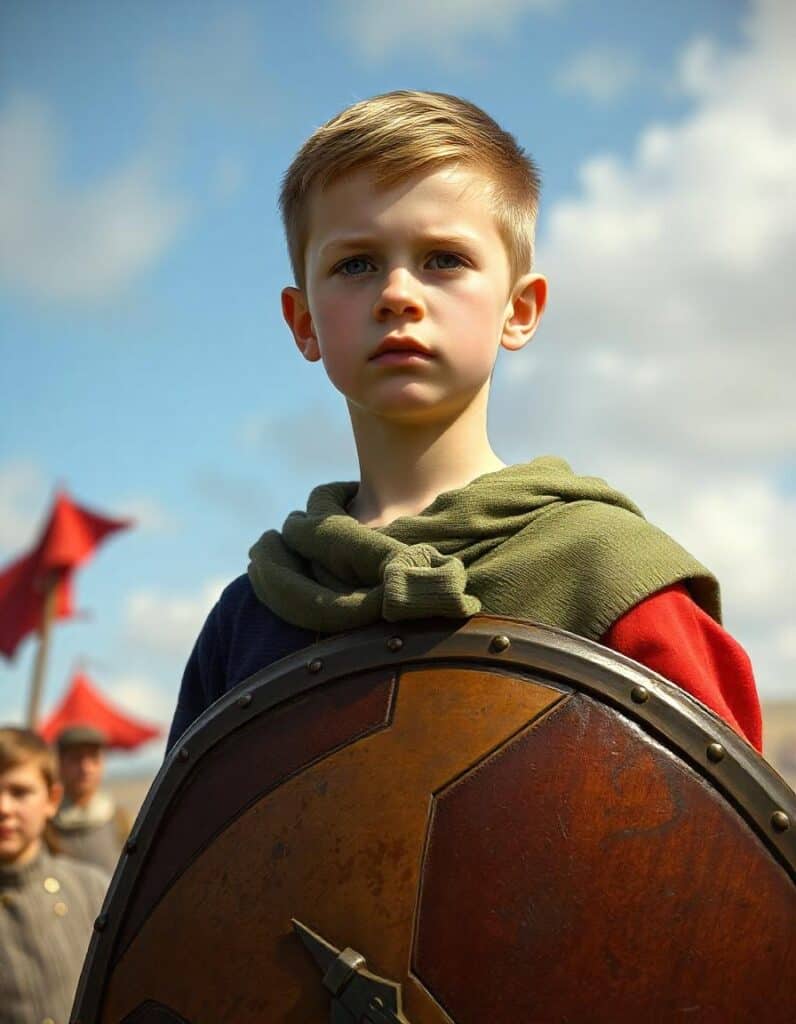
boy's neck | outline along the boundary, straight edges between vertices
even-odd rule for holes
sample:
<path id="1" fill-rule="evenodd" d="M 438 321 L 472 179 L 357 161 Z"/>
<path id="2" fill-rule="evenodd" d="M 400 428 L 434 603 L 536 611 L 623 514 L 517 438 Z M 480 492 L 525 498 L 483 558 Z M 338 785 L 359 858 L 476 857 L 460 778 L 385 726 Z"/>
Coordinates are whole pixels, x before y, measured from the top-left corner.
<path id="1" fill-rule="evenodd" d="M 362 415 L 355 409 L 350 410 L 360 469 L 360 487 L 348 509 L 349 513 L 364 525 L 372 527 L 384 526 L 401 516 L 417 514 L 430 505 L 441 493 L 463 487 L 479 476 L 505 468 L 504 464 L 493 451 L 486 433 L 485 400 L 483 410 L 475 408 L 449 422 L 423 425 L 408 425 Z"/>

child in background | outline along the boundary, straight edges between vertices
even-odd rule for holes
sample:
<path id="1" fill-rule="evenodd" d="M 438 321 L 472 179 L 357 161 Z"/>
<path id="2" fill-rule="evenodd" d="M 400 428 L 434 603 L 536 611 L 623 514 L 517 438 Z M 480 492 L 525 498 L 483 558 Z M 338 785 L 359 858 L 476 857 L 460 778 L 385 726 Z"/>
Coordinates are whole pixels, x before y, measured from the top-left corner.
<path id="1" fill-rule="evenodd" d="M 56 755 L 35 732 L 4 726 L 0 730 L 0 1024 L 67 1024 L 94 921 L 101 907 L 110 878 L 97 867 L 54 854 L 47 843 L 48 824 L 58 809 L 63 789 L 58 781 Z"/>
<path id="2" fill-rule="evenodd" d="M 248 574 L 233 580 L 211 612 L 188 661 L 169 738 L 169 746 L 216 699 L 250 675 L 321 637 L 377 622 L 440 617 L 463 619 L 478 612 L 519 617 L 573 631 L 641 662 L 690 692 L 761 749 L 760 709 L 749 658 L 721 625 L 718 583 L 710 572 L 669 537 L 646 521 L 634 503 L 600 479 L 576 475 L 563 459 L 544 455 L 522 465 L 504 466 L 487 435 L 487 405 L 497 352 L 520 350 L 532 339 L 546 305 L 547 280 L 533 269 L 533 242 L 539 195 L 539 172 L 514 138 L 479 108 L 455 96 L 401 90 L 357 103 L 312 133 L 285 174 L 281 204 L 295 284 L 282 290 L 283 316 L 304 359 L 320 365 L 347 403 L 359 464 L 359 481 L 318 486 L 310 495 L 306 511 L 291 513 L 281 531 L 270 530 L 253 546 Z"/>

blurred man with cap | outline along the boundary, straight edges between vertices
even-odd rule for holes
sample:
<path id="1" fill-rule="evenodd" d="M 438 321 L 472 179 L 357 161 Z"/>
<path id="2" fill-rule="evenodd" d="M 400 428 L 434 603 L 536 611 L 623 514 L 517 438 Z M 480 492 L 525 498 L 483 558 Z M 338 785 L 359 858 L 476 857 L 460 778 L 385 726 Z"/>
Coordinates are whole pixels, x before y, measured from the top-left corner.
<path id="1" fill-rule="evenodd" d="M 104 769 L 106 741 L 105 735 L 95 727 L 87 725 L 74 725 L 62 730 L 56 741 L 59 757 L 60 774 L 64 788 L 64 798 L 52 823 L 59 843 L 65 853 L 77 859 L 98 865 L 111 874 L 130 830 L 130 821 L 124 810 L 116 806 L 112 798 L 100 788 Z"/>

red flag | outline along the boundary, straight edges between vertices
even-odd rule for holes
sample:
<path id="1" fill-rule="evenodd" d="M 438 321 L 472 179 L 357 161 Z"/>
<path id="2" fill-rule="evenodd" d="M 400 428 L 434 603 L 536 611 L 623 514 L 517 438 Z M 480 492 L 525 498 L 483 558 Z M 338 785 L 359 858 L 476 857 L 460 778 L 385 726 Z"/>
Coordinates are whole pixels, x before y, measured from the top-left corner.
<path id="1" fill-rule="evenodd" d="M 83 672 L 76 672 L 73 676 L 67 692 L 58 707 L 39 727 L 38 731 L 46 741 L 52 743 L 64 729 L 74 726 L 91 726 L 104 734 L 109 747 L 120 749 L 133 749 L 148 741 L 161 735 L 162 731 L 159 727 L 145 723 L 131 717 L 106 700 Z"/>
<path id="2" fill-rule="evenodd" d="M 87 560 L 97 545 L 109 534 L 132 525 L 131 521 L 109 518 L 73 503 L 65 492 L 58 492 L 51 511 L 40 538 L 32 550 L 0 572 L 0 653 L 11 658 L 20 642 L 28 633 L 41 629 L 45 597 L 50 581 L 56 579 L 55 617 L 62 619 L 73 616 L 72 591 L 72 576 L 75 568 Z"/>

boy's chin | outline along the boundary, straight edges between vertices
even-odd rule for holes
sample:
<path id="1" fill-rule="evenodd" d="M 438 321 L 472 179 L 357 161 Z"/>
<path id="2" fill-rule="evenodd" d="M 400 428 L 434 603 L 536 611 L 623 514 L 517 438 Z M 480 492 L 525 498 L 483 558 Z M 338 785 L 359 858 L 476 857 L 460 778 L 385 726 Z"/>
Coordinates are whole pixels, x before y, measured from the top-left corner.
<path id="1" fill-rule="evenodd" d="M 446 424 L 460 416 L 466 403 L 450 401 L 446 396 L 442 401 L 436 396 L 428 396 L 420 394 L 401 394 L 394 396 L 387 396 L 363 406 L 348 400 L 349 409 L 356 409 L 360 417 L 364 416 L 399 426 L 415 427 L 432 426 L 436 423 Z"/>
<path id="2" fill-rule="evenodd" d="M 4 866 L 9 867 L 26 863 L 34 858 L 40 844 L 39 842 L 32 842 L 21 845 L 19 841 L 2 843 L 0 840 L 0 867 Z"/>

